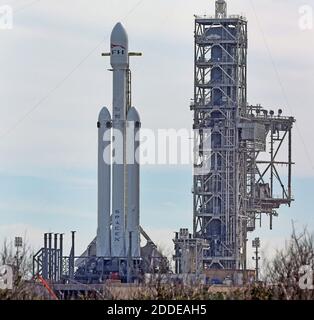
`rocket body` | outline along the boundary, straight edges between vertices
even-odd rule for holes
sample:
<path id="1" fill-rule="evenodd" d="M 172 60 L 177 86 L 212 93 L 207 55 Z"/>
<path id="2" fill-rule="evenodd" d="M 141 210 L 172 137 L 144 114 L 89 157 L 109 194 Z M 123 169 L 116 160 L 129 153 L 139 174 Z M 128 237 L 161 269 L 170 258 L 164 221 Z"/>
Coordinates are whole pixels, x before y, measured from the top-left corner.
<path id="1" fill-rule="evenodd" d="M 110 215 L 111 191 L 111 117 L 108 109 L 104 107 L 99 114 L 98 125 L 98 223 L 96 247 L 96 255 L 102 257 L 110 257 L 111 255 L 110 223 L 111 220 Z"/>
<path id="2" fill-rule="evenodd" d="M 96 246 L 97 250 L 97 256 L 116 258 L 126 258 L 129 254 L 129 245 L 131 249 L 131 257 L 140 257 L 139 204 L 139 165 L 135 156 L 139 144 L 134 137 L 139 134 L 140 122 L 139 116 L 135 108 L 130 108 L 128 96 L 129 92 L 129 63 L 128 36 L 122 25 L 118 22 L 111 33 L 111 44 L 110 59 L 113 75 L 113 94 L 112 119 L 110 123 L 110 115 L 107 109 L 102 111 L 99 118 L 99 126 L 98 187 L 98 225 Z M 101 157 L 106 158 L 112 158 L 106 164 Z M 103 137 L 108 138 L 111 134 L 111 140 L 104 142 Z M 131 243 L 128 242 L 131 236 Z"/>
<path id="3" fill-rule="evenodd" d="M 125 30 L 119 22 L 114 28 L 111 35 L 111 64 L 113 71 L 113 135 L 112 139 L 113 151 L 112 176 L 112 222 L 111 245 L 112 257 L 126 257 L 125 242 L 125 219 L 126 181 L 125 176 L 126 166 L 125 162 L 126 156 L 126 115 L 128 107 L 127 104 L 128 72 L 129 67 L 128 44 L 128 37 Z"/>
<path id="4" fill-rule="evenodd" d="M 127 207 L 126 244 L 126 249 L 128 254 L 132 257 L 140 257 L 140 232 L 139 227 L 140 223 L 139 208 L 140 200 L 139 202 L 140 180 L 139 153 L 139 136 L 141 123 L 139 115 L 136 109 L 133 107 L 129 109 L 127 116 L 127 136 L 126 134 L 127 142 L 127 188 L 128 192 L 126 209 Z"/>

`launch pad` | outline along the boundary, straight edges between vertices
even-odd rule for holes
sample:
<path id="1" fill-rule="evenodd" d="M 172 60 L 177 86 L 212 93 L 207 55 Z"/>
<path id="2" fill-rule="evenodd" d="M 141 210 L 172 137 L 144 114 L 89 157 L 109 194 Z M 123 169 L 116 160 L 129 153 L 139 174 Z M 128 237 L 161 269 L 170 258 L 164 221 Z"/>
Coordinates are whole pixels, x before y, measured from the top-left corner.
<path id="1" fill-rule="evenodd" d="M 167 273 L 169 270 L 169 261 L 159 253 L 155 244 L 148 237 L 146 233 L 141 229 L 147 242 L 145 247 L 141 247 L 140 258 L 124 257 L 101 257 L 96 255 L 96 238 L 93 240 L 84 253 L 78 256 L 75 253 L 75 232 L 73 231 L 71 237 L 72 242 L 69 256 L 64 255 L 64 235 L 56 233 L 46 233 L 44 236 L 44 246 L 33 256 L 33 276 L 40 276 L 54 285 L 65 285 L 74 286 L 80 284 L 100 284 L 104 283 L 108 280 L 113 281 L 118 281 L 122 283 L 139 283 L 143 281 L 146 273 L 152 274 Z"/>
<path id="2" fill-rule="evenodd" d="M 131 104 L 131 71 L 129 67 L 129 56 L 140 56 L 140 53 L 129 52 L 128 36 L 121 23 L 117 23 L 111 32 L 110 47 L 110 52 L 101 55 L 110 57 L 113 77 L 113 92 L 112 117 L 108 108 L 102 107 L 97 121 L 98 139 L 98 220 L 97 236 L 89 245 L 83 254 L 75 256 L 75 232 L 72 232 L 72 244 L 69 256 L 63 256 L 63 235 L 50 233 L 44 234 L 44 247 L 33 257 L 33 274 L 54 284 L 73 287 L 77 284 L 101 284 L 108 280 L 119 281 L 126 283 L 141 282 L 145 273 L 165 273 L 169 271 L 169 262 L 158 250 L 154 243 L 140 226 L 140 181 L 139 136 L 141 125 L 139 113 Z M 146 239 L 146 246 L 140 248 L 140 239 L 141 235 Z"/>
<path id="3" fill-rule="evenodd" d="M 259 105 L 249 105 L 247 97 L 248 22 L 244 16 L 228 15 L 226 0 L 216 0 L 216 16 L 195 16 L 194 98 L 190 106 L 193 115 L 194 142 L 193 211 L 193 230 L 181 229 L 175 234 L 174 245 L 175 278 L 180 279 L 187 275 L 192 279 L 205 279 L 205 284 L 227 283 L 231 285 L 238 285 L 254 280 L 254 271 L 247 270 L 247 249 L 248 233 L 253 232 L 262 221 L 262 216 L 267 216 L 272 230 L 274 217 L 278 216 L 277 210 L 284 205 L 290 206 L 293 201 L 292 188 L 292 130 L 296 119 L 291 116 L 285 116 L 282 109 L 270 110 Z M 72 235 L 72 248 L 69 256 L 63 256 L 63 235 L 49 233 L 44 235 L 44 247 L 34 256 L 33 273 L 56 285 L 71 288 L 85 284 L 99 285 L 107 281 L 120 281 L 126 283 L 142 282 L 146 274 L 171 274 L 169 262 L 158 250 L 156 246 L 140 226 L 140 167 L 137 153 L 141 123 L 139 114 L 131 102 L 131 72 L 129 66 L 129 57 L 141 55 L 128 51 L 128 35 L 119 22 L 111 32 L 111 52 L 102 55 L 110 57 L 113 76 L 113 98 L 112 113 L 106 108 L 101 109 L 97 123 L 98 133 L 98 222 L 97 235 L 83 254 L 76 257 L 74 231 Z M 146 238 L 146 247 L 140 247 L 140 236 Z"/>

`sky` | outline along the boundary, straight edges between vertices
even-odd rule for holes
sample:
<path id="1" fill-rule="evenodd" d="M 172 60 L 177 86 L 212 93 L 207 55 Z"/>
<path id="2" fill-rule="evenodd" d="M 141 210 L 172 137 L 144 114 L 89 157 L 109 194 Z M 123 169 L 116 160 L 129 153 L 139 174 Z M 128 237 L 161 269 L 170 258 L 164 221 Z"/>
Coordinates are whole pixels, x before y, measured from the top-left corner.
<path id="1" fill-rule="evenodd" d="M 141 113 L 142 127 L 154 129 L 181 128 L 191 129 L 193 116 L 188 106 L 193 94 L 193 50 L 194 14 L 214 14 L 214 1 L 206 0 L 141 0 L 74 0 L 53 1 L 49 0 L 1 0 L 0 5 L 10 5 L 13 9 L 13 29 L 0 31 L 0 102 L 0 240 L 26 234 L 29 242 L 36 249 L 41 246 L 43 232 L 66 232 L 68 243 L 70 239 L 69 231 L 77 230 L 77 249 L 82 251 L 96 233 L 97 167 L 97 134 L 96 123 L 99 111 L 104 106 L 111 108 L 112 88 L 109 60 L 100 54 L 109 51 L 109 40 L 111 31 L 116 22 L 121 21 L 128 31 L 131 51 L 143 51 L 143 57 L 131 59 L 133 78 L 133 103 Z M 293 135 L 293 154 L 296 164 L 293 171 L 294 194 L 296 199 L 291 208 L 282 208 L 274 222 L 274 230 L 267 231 L 267 218 L 263 218 L 263 226 L 250 235 L 250 240 L 256 236 L 261 236 L 263 256 L 271 256 L 277 248 L 282 248 L 291 231 L 291 220 L 296 221 L 297 227 L 307 226 L 314 231 L 311 198 L 314 188 L 314 154 L 312 136 L 314 112 L 313 103 L 314 63 L 314 29 L 304 30 L 300 27 L 300 7 L 304 5 L 314 7 L 314 0 L 229 0 L 228 13 L 245 15 L 249 21 L 248 100 L 276 110 L 282 107 L 285 115 L 294 115 L 297 120 Z M 190 166 L 143 166 L 141 174 L 141 224 L 155 242 L 165 247 L 170 252 L 173 233 L 181 227 L 192 227 L 192 172 Z M 249 251 L 248 262 L 252 262 Z"/>

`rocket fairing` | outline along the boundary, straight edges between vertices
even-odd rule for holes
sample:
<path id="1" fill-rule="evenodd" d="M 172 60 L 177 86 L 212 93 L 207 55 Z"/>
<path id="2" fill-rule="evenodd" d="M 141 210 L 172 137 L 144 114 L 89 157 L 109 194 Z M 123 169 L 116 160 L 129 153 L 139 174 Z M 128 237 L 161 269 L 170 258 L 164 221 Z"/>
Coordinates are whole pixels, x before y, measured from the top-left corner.
<path id="1" fill-rule="evenodd" d="M 112 119 L 111 123 L 108 109 L 102 109 L 99 119 L 98 174 L 98 225 L 96 246 L 97 250 L 97 256 L 117 258 L 125 258 L 129 253 L 129 238 L 131 234 L 131 257 L 140 257 L 139 203 L 139 165 L 135 158 L 129 165 L 129 159 L 135 156 L 139 145 L 135 136 L 139 134 L 140 124 L 140 118 L 135 108 L 130 108 L 128 96 L 129 86 L 129 63 L 128 36 L 121 23 L 117 23 L 111 34 L 111 44 L 110 59 L 113 75 L 113 94 Z M 112 136 L 104 143 L 103 137 Z"/>

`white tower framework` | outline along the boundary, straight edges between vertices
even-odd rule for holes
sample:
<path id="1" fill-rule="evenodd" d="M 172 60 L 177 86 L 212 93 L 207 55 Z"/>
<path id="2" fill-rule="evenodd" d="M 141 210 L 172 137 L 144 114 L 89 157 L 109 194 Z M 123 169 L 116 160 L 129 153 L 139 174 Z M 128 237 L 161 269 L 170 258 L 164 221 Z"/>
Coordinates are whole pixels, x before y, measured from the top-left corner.
<path id="1" fill-rule="evenodd" d="M 291 192 L 291 131 L 294 121 L 294 117 L 283 117 L 280 109 L 277 114 L 265 110 L 260 106 L 247 106 L 247 20 L 241 16 L 227 16 L 225 1 L 216 1 L 216 17 L 195 16 L 195 62 L 194 101 L 190 107 L 194 112 L 195 145 L 198 150 L 195 154 L 193 192 L 193 238 L 200 238 L 209 242 L 208 250 L 203 250 L 202 256 L 197 260 L 202 261 L 204 269 L 246 269 L 246 251 L 247 233 L 254 230 L 256 221 L 261 219 L 262 214 L 268 214 L 272 227 L 272 217 L 278 214 L 275 210 L 283 204 L 290 205 L 293 200 Z M 286 141 L 288 154 L 285 160 L 278 160 L 282 148 Z M 281 178 L 282 171 L 278 170 L 277 166 L 286 166 L 288 170 L 285 178 Z M 270 159 L 265 160 L 266 150 L 270 155 Z M 206 168 L 209 170 L 201 173 L 199 168 Z M 263 162 L 259 156 L 264 153 Z M 207 145 L 212 146 L 209 151 Z M 267 151 L 268 141 L 270 146 Z"/>

